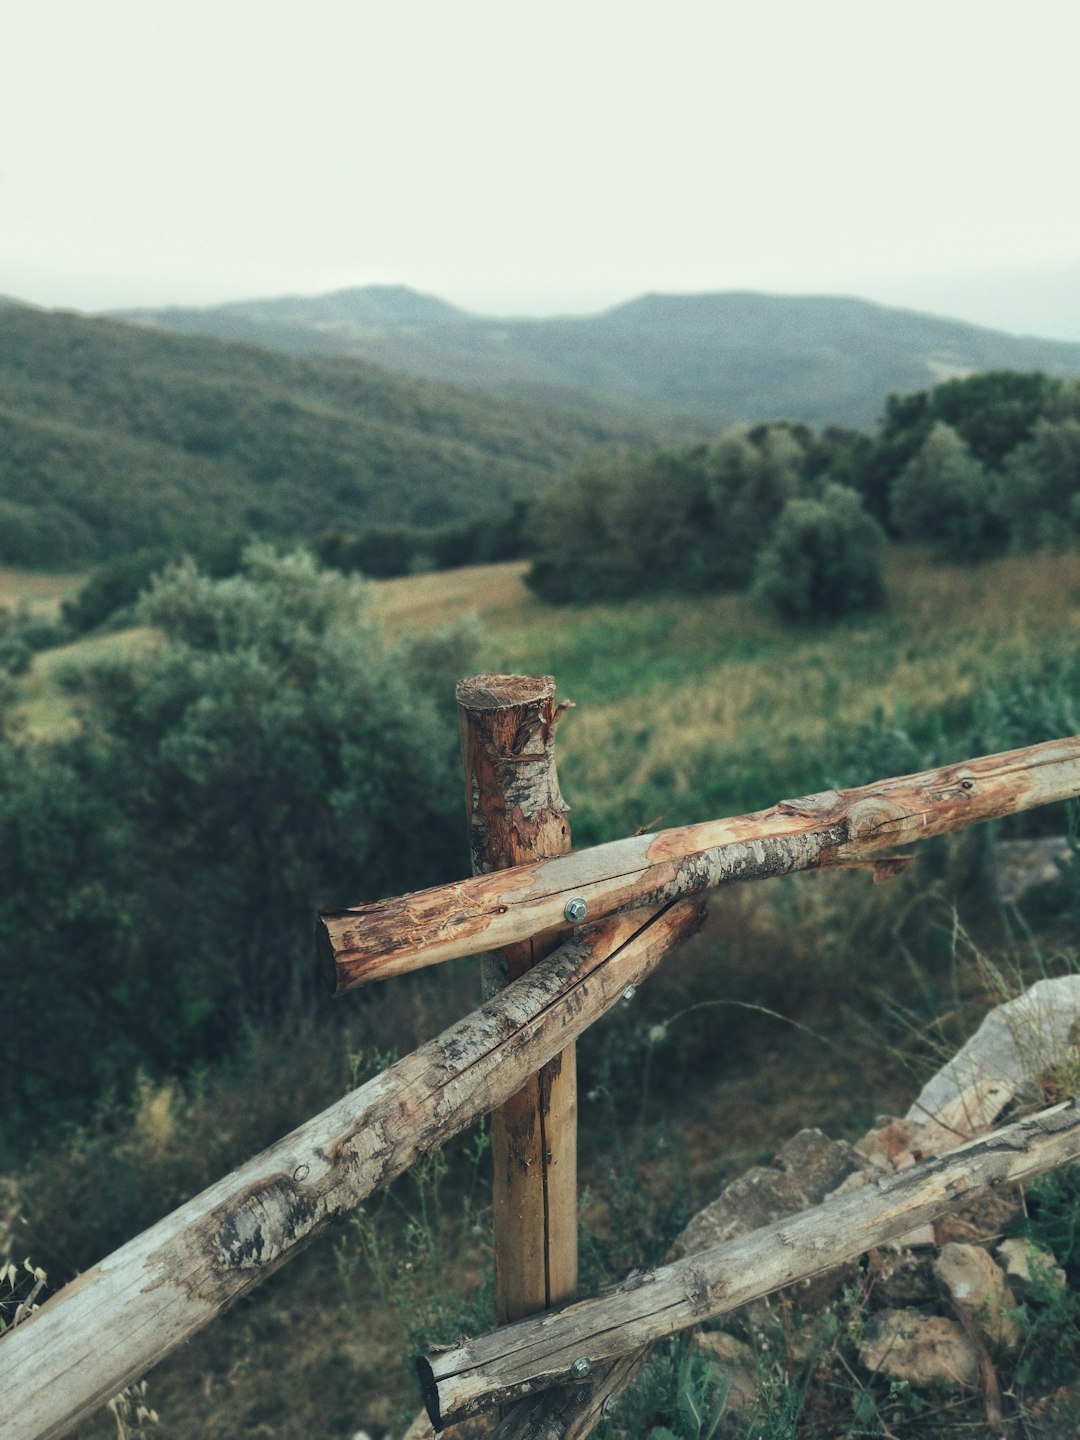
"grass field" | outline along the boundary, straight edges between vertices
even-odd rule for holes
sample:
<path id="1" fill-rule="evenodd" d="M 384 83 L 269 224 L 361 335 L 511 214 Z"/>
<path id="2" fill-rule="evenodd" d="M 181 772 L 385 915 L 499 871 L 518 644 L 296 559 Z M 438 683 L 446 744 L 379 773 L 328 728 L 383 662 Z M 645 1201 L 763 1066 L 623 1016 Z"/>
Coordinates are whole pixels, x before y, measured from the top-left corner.
<path id="1" fill-rule="evenodd" d="M 757 808 L 827 783 L 869 781 L 926 763 L 1080 730 L 1075 697 L 1080 631 L 1080 555 L 1052 555 L 967 567 L 932 566 L 918 552 L 892 552 L 886 611 L 829 628 L 790 630 L 762 617 L 741 596 L 650 598 L 624 605 L 552 608 L 530 596 L 519 564 L 421 575 L 373 586 L 375 611 L 391 631 L 425 631 L 475 614 L 485 634 L 482 662 L 488 669 L 555 674 L 561 695 L 577 703 L 559 731 L 560 769 L 578 847 L 654 822 L 673 824 Z M 927 1060 L 929 1023 L 947 1013 L 950 1042 L 964 1037 L 986 1000 L 981 976 L 950 953 L 948 877 L 940 853 L 893 886 L 874 887 L 861 875 L 832 873 L 727 889 L 715 896 L 708 930 L 581 1042 L 581 1178 L 595 1198 L 583 1205 L 586 1288 L 664 1251 L 672 1216 L 713 1197 L 723 1183 L 769 1155 L 804 1124 L 854 1139 L 879 1111 L 906 1108 L 916 1083 L 907 1065 Z M 150 1400 L 163 1411 L 162 1440 L 280 1440 L 369 1430 L 381 1439 L 402 1434 L 401 1418 L 416 1404 L 407 1331 L 363 1263 L 345 1314 L 333 1245 L 317 1246 L 150 1375 Z M 341 1092 L 331 1057 L 303 1034 L 266 1042 L 263 1069 L 207 1085 L 205 1102 L 176 1093 L 177 1147 L 205 1150 L 197 1124 L 242 1135 L 260 1104 L 303 1102 L 289 1124 Z M 110 650 L 150 647 L 154 633 L 128 630 L 37 655 L 15 720 L 42 739 L 77 723 L 61 681 L 64 671 Z M 391 1275 L 418 1315 L 437 1307 L 409 1281 L 418 1193 L 408 1177 L 366 1215 Z M 478 1283 L 483 1245 L 451 1214 L 433 1263 L 451 1299 Z M 0 573 L 0 602 L 57 604 L 78 579 L 11 575 Z M 418 1041 L 433 1031 L 420 984 L 397 991 L 402 1008 L 414 1007 Z M 117 1432 L 104 1412 L 78 1433 L 100 1440 Z M 322 1099 L 302 1091 L 321 1066 L 329 1075 Z M 136 1128 L 93 1143 L 131 1148 L 139 1138 Z M 596 1268 L 597 1233 L 609 1248 L 609 1275 Z M 338 1257 L 356 1245 L 351 1231 L 336 1241 Z M 451 1212 L 461 1192 L 449 1184 L 446 1203 Z"/>
<path id="2" fill-rule="evenodd" d="M 649 598 L 616 606 L 550 607 L 533 598 L 522 582 L 523 564 L 444 572 L 386 582 L 377 588 L 377 611 L 392 628 L 424 629 L 475 613 L 489 635 L 486 662 L 492 669 L 555 675 L 561 695 L 577 704 L 561 735 L 560 769 L 579 841 L 612 838 L 665 813 L 671 825 L 757 807 L 837 778 L 850 764 L 851 735 L 903 727 L 928 751 L 949 742 L 949 730 L 967 730 L 973 699 L 985 690 L 1069 662 L 1080 640 L 1080 556 L 1070 554 L 1009 558 L 979 567 L 930 565 L 920 553 L 894 549 L 888 565 L 886 611 L 826 628 L 793 630 L 759 615 L 742 595 Z M 880 776 L 839 776 L 849 781 Z"/>

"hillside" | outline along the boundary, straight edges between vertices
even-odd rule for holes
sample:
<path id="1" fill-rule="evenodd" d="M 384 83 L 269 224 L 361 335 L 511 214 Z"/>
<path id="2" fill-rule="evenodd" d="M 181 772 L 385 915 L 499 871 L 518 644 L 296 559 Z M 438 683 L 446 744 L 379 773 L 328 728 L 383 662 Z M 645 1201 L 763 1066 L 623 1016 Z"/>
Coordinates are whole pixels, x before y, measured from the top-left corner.
<path id="1" fill-rule="evenodd" d="M 583 400 L 673 416 L 718 431 L 734 424 L 779 418 L 870 427 L 878 417 L 886 394 L 923 389 L 946 377 L 990 369 L 1043 370 L 1052 375 L 1080 375 L 1080 345 L 1013 336 L 967 324 L 843 297 L 793 297 L 746 293 L 644 296 L 595 316 L 544 319 L 495 319 L 473 315 L 403 287 L 372 286 L 319 297 L 242 302 L 206 308 L 128 311 L 122 318 L 175 331 L 251 341 L 294 353 L 351 355 L 409 373 L 546 401 Z"/>
<path id="2" fill-rule="evenodd" d="M 239 531 L 293 538 L 360 523 L 402 521 L 431 525 L 501 509 L 564 476 L 586 453 L 626 446 L 648 446 L 663 438 L 658 427 L 596 412 L 559 411 L 398 375 L 356 360 L 290 356 L 217 340 L 173 334 L 10 303 L 0 319 L 0 563 L 51 565 L 82 563 L 147 544 L 182 542 Z"/>

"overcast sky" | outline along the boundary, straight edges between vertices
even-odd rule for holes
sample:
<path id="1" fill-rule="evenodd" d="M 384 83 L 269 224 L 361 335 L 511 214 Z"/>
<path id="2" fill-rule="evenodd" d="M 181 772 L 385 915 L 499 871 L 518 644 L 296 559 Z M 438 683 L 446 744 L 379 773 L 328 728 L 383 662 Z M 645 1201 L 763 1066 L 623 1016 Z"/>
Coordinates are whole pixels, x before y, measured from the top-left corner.
<path id="1" fill-rule="evenodd" d="M 595 310 L 642 292 L 742 289 L 860 294 L 1007 326 L 1080 337 L 1079 0 L 450 0 L 5 0 L 0 10 L 0 292 L 44 304 L 95 307 L 194 302 L 402 282 L 480 311 L 524 314 Z"/>

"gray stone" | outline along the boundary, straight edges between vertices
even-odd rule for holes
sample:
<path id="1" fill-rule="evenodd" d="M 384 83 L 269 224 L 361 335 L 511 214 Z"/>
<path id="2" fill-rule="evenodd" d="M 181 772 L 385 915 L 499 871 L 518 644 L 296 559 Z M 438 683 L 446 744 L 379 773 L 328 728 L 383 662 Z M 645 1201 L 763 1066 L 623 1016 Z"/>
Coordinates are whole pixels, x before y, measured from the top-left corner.
<path id="1" fill-rule="evenodd" d="M 806 1197 L 793 1175 L 767 1167 L 755 1167 L 727 1186 L 718 1198 L 695 1216 L 680 1236 L 672 1250 L 673 1259 L 717 1245 L 806 1208 Z"/>
<path id="2" fill-rule="evenodd" d="M 1014 904 L 1032 890 L 1050 884 L 1060 883 L 1062 879 L 1062 867 L 1070 861 L 1072 853 L 1067 836 L 1055 836 L 1024 840 L 1000 841 L 994 845 L 993 858 L 998 899 L 1004 904 Z"/>
<path id="3" fill-rule="evenodd" d="M 865 1368 L 874 1373 L 879 1371 L 921 1389 L 940 1383 L 967 1389 L 976 1389 L 980 1379 L 980 1360 L 977 1348 L 960 1323 L 938 1316 L 925 1317 L 916 1312 L 904 1310 L 886 1310 L 881 1312 L 871 1330 L 857 1344 L 859 1359 Z"/>
<path id="4" fill-rule="evenodd" d="M 950 1243 L 944 1246 L 934 1264 L 934 1274 L 955 1308 L 990 1345 L 1011 1349 L 1020 1343 L 1020 1331 L 1008 1311 L 1015 1308 L 1015 1299 L 1007 1287 L 1002 1270 L 982 1247 L 970 1244 Z"/>
<path id="5" fill-rule="evenodd" d="M 862 1160 L 846 1142 L 832 1140 L 819 1129 L 809 1128 L 800 1131 L 782 1147 L 773 1163 L 796 1180 L 809 1206 L 819 1204 L 850 1175 L 862 1168 Z"/>
<path id="6" fill-rule="evenodd" d="M 1069 1033 L 1080 1019 L 1080 974 L 1040 980 L 1024 994 L 991 1010 L 976 1032 L 951 1061 L 928 1082 L 909 1111 L 908 1119 L 918 1121 L 938 1114 L 973 1085 L 993 1079 L 1010 1084 L 1018 1095 L 1031 1099 L 1038 1098 L 1038 1077 L 1049 1067 L 1060 1062 L 1074 1047 Z"/>
<path id="7" fill-rule="evenodd" d="M 1032 1266 L 1045 1285 L 1046 1280 L 1059 1288 L 1064 1288 L 1067 1282 L 1065 1271 L 1058 1266 L 1055 1258 L 1051 1253 L 1033 1245 L 1030 1241 L 1018 1237 L 1006 1240 L 996 1247 L 995 1255 L 1011 1290 L 1025 1297 L 1029 1296 L 1036 1288 L 1040 1288 L 1032 1274 Z"/>
<path id="8" fill-rule="evenodd" d="M 695 1334 L 692 1344 L 703 1356 L 716 1364 L 718 1371 L 728 1382 L 726 1408 L 733 1411 L 746 1409 L 756 1401 L 758 1386 L 758 1367 L 755 1354 L 751 1347 L 724 1331 L 706 1331 Z"/>

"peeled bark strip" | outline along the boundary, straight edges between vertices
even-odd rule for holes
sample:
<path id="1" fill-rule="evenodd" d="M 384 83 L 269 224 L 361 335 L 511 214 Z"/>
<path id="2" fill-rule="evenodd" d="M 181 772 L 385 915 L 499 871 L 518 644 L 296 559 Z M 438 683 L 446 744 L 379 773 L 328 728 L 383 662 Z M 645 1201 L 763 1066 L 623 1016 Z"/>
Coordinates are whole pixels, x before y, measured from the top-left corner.
<path id="1" fill-rule="evenodd" d="M 432 1422 L 437 1429 L 471 1414 L 554 1386 L 573 1384 L 575 1362 L 587 1361 L 589 1368 L 616 1360 L 671 1334 L 860 1255 L 962 1206 L 977 1190 L 1020 1183 L 1036 1174 L 1080 1159 L 1080 1107 L 1072 1099 L 968 1143 L 940 1157 L 867 1184 L 864 1188 L 636 1278 L 595 1299 L 512 1325 L 450 1351 L 418 1359 L 421 1381 Z"/>
<path id="2" fill-rule="evenodd" d="M 651 972 L 672 946 L 692 933 L 701 919 L 698 906 L 686 901 L 662 912 L 617 916 L 577 936 L 487 1004 L 184 1205 L 58 1292 L 36 1315 L 0 1339 L 3 1406 L 0 1410 L 0 1440 L 43 1440 L 63 1433 L 265 1278 L 335 1220 L 519 1089 L 523 1079 L 548 1061 Z"/>
<path id="3" fill-rule="evenodd" d="M 492 1114 L 493 1210 L 496 1315 L 503 1324 L 572 1298 L 577 1283 L 577 1145 L 576 1048 L 571 1044 Z M 459 682 L 457 690 L 472 868 L 478 875 L 570 851 L 570 832 L 556 771 L 554 748 L 557 715 L 554 678 L 486 675 Z M 530 938 L 484 958 L 484 995 L 488 998 L 552 951 L 570 930 L 565 926 Z"/>
<path id="4" fill-rule="evenodd" d="M 842 792 L 832 791 L 782 802 L 763 812 L 636 837 L 389 900 L 321 912 L 319 938 L 321 953 L 338 993 L 375 978 L 385 978 L 493 947 L 503 947 L 559 925 L 568 899 L 584 900 L 591 920 L 632 905 L 655 904 L 731 881 L 766 878 L 794 871 L 838 865 L 867 865 L 882 879 L 904 863 L 904 857 L 873 858 L 882 850 L 953 831 L 974 823 L 1080 795 L 1080 737 L 1075 736 Z"/>

